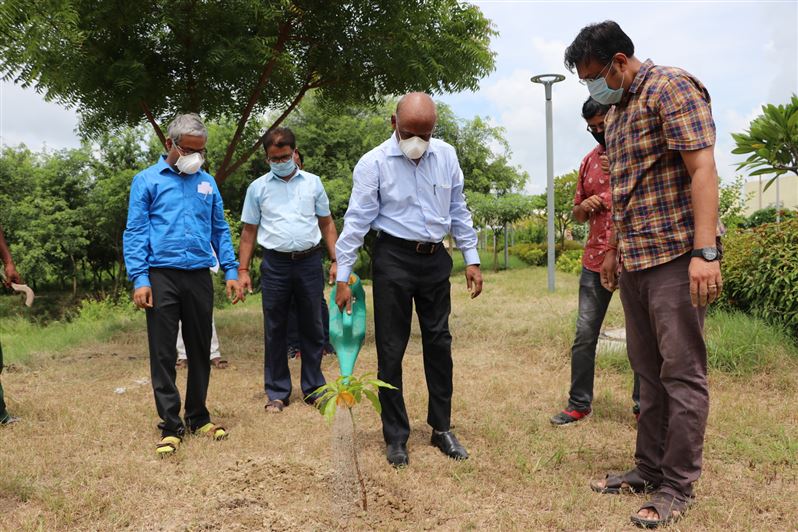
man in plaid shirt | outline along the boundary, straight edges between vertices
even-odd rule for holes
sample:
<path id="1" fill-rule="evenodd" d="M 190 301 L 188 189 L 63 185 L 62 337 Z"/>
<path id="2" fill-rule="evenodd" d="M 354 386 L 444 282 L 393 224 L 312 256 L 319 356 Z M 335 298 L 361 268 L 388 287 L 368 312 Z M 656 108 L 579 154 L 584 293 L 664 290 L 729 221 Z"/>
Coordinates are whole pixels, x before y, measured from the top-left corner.
<path id="1" fill-rule="evenodd" d="M 693 500 L 693 484 L 701 474 L 703 443 L 709 405 L 703 325 L 706 305 L 716 300 L 721 290 L 720 253 L 718 249 L 718 179 L 714 158 L 715 130 L 708 92 L 701 82 L 686 71 L 636 59 L 632 41 L 613 20 L 584 27 L 565 53 L 565 63 L 587 85 L 593 99 L 613 107 L 605 117 L 605 133 L 611 176 L 613 218 L 619 251 L 607 252 L 602 267 L 602 283 L 609 288 L 615 287 L 617 259 L 623 266 L 620 278 L 621 298 L 625 310 L 628 353 L 633 369 L 641 378 L 640 408 L 634 470 L 590 483 L 594 490 L 603 493 L 653 491 L 653 496 L 631 519 L 637 526 L 656 527 L 681 518 Z"/>

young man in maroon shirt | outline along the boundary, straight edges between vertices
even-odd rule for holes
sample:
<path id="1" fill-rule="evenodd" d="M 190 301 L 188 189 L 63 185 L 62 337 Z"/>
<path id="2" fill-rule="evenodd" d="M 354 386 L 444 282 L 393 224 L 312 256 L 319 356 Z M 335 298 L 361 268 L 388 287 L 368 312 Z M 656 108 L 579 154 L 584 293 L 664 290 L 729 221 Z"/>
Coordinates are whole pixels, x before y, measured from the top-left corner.
<path id="1" fill-rule="evenodd" d="M 604 169 L 601 158 L 605 157 L 604 117 L 610 107 L 601 104 L 589 97 L 582 107 L 582 117 L 587 121 L 587 129 L 596 140 L 598 145 L 586 155 L 581 163 L 574 201 L 573 216 L 580 223 L 589 222 L 589 234 L 583 254 L 579 293 L 579 310 L 574 343 L 572 349 L 571 372 L 571 385 L 568 404 L 564 410 L 551 418 L 551 424 L 561 426 L 576 422 L 588 416 L 591 412 L 593 393 L 596 348 L 601 327 L 613 293 L 602 286 L 600 274 L 603 261 L 607 251 L 611 249 L 612 231 L 611 193 L 609 172 Z M 639 378 L 635 375 L 632 398 L 634 403 L 633 412 L 636 416 L 639 411 Z"/>

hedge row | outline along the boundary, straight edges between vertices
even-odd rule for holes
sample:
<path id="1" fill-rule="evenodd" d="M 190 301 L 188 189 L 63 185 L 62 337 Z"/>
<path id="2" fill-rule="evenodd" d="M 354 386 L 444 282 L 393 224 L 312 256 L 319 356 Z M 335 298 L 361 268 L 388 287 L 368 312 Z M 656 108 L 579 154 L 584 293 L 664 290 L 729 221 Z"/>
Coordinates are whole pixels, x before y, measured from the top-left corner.
<path id="1" fill-rule="evenodd" d="M 793 336 L 798 338 L 798 218 L 776 224 L 767 224 L 751 229 L 738 229 L 730 231 L 724 239 L 724 256 L 722 266 L 724 279 L 723 302 L 727 306 L 737 308 L 775 324 L 785 327 Z"/>

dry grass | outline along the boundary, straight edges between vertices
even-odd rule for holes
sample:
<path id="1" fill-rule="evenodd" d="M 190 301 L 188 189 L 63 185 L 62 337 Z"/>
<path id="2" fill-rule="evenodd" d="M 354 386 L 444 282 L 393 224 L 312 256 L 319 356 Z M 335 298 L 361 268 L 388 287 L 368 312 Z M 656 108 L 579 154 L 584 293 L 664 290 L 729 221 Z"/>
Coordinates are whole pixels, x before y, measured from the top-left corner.
<path id="1" fill-rule="evenodd" d="M 359 454 L 369 490 L 369 512 L 343 522 L 331 494 L 330 429 L 314 410 L 296 401 L 280 415 L 266 415 L 262 390 L 262 328 L 258 300 L 219 313 L 218 320 L 223 351 L 233 368 L 213 373 L 208 403 L 216 420 L 231 429 L 231 440 L 217 443 L 190 437 L 174 459 L 159 461 L 154 454 L 157 420 L 150 385 L 134 382 L 149 376 L 143 320 L 135 333 L 121 332 L 110 342 L 84 346 L 55 357 L 43 355 L 3 378 L 11 409 L 25 420 L 0 432 L 0 530 L 130 529 L 145 530 L 312 530 L 336 528 L 395 530 L 437 529 L 614 530 L 629 528 L 629 516 L 643 499 L 592 494 L 587 485 L 589 479 L 631 464 L 635 427 L 630 411 L 631 375 L 610 366 L 597 372 L 595 416 L 577 427 L 554 429 L 547 419 L 565 403 L 569 375 L 568 354 L 576 308 L 576 277 L 561 275 L 557 294 L 546 294 L 544 270 L 526 270 L 487 275 L 486 294 L 470 302 L 460 277 L 455 278 L 452 328 L 455 339 L 454 429 L 472 454 L 463 464 L 449 461 L 428 444 L 430 430 L 426 425 L 426 396 L 418 332 L 414 333 L 405 362 L 406 398 L 413 428 L 409 444 L 411 467 L 395 472 L 385 461 L 378 415 L 364 407 L 357 410 Z M 790 364 L 786 370 L 746 378 L 712 374 L 712 408 L 698 503 L 681 526 L 686 530 L 719 529 L 750 530 L 794 529 L 798 508 L 798 423 L 795 407 L 798 391 L 798 371 Z M 356 372 L 375 371 L 374 339 L 369 335 Z M 609 319 L 616 326 L 622 322 L 619 304 L 614 300 Z M 329 379 L 337 374 L 336 361 L 327 359 L 323 367 Z M 296 387 L 300 368 L 291 362 Z"/>

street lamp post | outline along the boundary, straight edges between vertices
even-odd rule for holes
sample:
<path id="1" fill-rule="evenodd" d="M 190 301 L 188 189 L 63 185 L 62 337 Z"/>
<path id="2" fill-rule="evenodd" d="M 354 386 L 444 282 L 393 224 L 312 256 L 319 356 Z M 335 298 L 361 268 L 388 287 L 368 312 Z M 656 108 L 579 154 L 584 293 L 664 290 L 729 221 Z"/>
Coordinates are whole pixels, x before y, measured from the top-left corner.
<path id="1" fill-rule="evenodd" d="M 555 289 L 555 255 L 554 244 L 555 240 L 554 235 L 554 189 L 553 166 L 553 147 L 552 124 L 552 85 L 557 82 L 563 81 L 565 76 L 558 74 L 541 74 L 531 78 L 531 82 L 543 84 L 545 89 L 546 109 L 546 133 L 547 155 L 547 208 L 548 272 L 548 290 L 552 293 Z"/>

